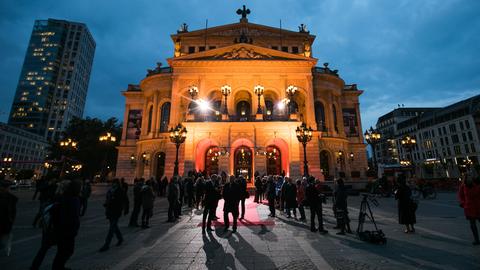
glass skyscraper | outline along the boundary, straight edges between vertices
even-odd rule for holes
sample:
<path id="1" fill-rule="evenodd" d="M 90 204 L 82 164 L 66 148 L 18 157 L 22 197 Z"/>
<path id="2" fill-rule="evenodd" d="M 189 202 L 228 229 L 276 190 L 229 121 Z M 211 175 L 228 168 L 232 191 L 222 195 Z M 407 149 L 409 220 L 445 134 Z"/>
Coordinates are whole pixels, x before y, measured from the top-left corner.
<path id="1" fill-rule="evenodd" d="M 36 20 L 33 28 L 19 80 L 9 118 L 9 124 L 43 136 L 47 140 L 57 140 L 70 121 L 74 117 L 82 117 L 85 105 L 91 69 L 96 45 L 93 38 L 85 24 L 61 20 L 50 19 L 46 20 Z"/>

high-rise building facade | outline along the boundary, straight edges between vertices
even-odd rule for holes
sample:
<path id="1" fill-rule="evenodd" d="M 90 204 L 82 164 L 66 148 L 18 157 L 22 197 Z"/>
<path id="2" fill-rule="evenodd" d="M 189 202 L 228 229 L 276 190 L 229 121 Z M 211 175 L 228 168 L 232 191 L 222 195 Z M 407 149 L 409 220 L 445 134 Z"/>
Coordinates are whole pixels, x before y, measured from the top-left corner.
<path id="1" fill-rule="evenodd" d="M 82 23 L 71 22 L 63 20 L 47 19 L 49 20 L 36 20 L 32 32 L 21 72 L 9 118 L 9 124 L 37 134 L 48 140 L 56 140 L 73 117 L 82 117 L 86 98 L 95 49 L 95 42 L 86 25 Z"/>

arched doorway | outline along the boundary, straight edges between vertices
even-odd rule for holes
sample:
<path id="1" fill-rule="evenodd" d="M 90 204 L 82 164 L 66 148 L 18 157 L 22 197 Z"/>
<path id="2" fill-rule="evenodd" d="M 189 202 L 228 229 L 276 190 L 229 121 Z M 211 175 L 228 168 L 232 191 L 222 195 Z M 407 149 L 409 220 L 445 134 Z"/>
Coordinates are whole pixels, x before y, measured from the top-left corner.
<path id="1" fill-rule="evenodd" d="M 244 176 L 247 181 L 251 180 L 252 174 L 252 168 L 253 160 L 252 151 L 249 147 L 242 145 L 235 150 L 234 155 L 234 170 L 235 176 Z"/>
<path id="2" fill-rule="evenodd" d="M 244 100 L 239 102 L 238 102 L 236 106 L 236 114 L 239 119 L 239 121 L 247 121 L 251 113 L 251 107 L 249 102 Z"/>
<path id="3" fill-rule="evenodd" d="M 282 172 L 282 166 L 281 153 L 279 149 L 275 146 L 268 146 L 266 149 L 266 167 L 267 175 L 280 175 Z"/>
<path id="4" fill-rule="evenodd" d="M 162 177 L 165 173 L 165 153 L 163 152 L 159 152 L 156 156 L 156 171 L 155 175 L 157 179 Z"/>
<path id="5" fill-rule="evenodd" d="M 325 178 L 325 180 L 329 180 L 330 178 L 330 165 L 329 167 L 330 156 L 329 152 L 325 150 L 324 150 L 320 152 L 320 166 Z"/>
<path id="6" fill-rule="evenodd" d="M 205 166 L 204 170 L 207 175 L 218 174 L 219 172 L 219 168 L 218 164 L 219 154 L 220 149 L 216 146 L 212 146 L 206 151 L 205 156 Z"/>

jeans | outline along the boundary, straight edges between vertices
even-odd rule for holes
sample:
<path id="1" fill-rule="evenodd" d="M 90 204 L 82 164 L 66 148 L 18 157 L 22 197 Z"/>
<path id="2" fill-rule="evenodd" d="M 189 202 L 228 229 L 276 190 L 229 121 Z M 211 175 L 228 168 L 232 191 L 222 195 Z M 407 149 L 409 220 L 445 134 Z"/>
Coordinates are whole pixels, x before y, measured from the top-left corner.
<path id="1" fill-rule="evenodd" d="M 206 206 L 203 212 L 202 223 L 202 229 L 205 229 L 205 226 L 209 228 L 211 227 L 211 222 L 212 220 L 215 216 L 215 208 L 213 207 L 206 208 Z"/>
<path id="2" fill-rule="evenodd" d="M 109 229 L 105 242 L 105 246 L 109 246 L 114 235 L 116 236 L 118 241 L 123 241 L 123 237 L 118 227 L 118 224 L 119 218 L 110 218 L 109 220 L 110 224 Z"/>
<path id="3" fill-rule="evenodd" d="M 233 230 L 236 230 L 237 226 L 238 213 L 238 209 L 236 212 L 231 212 L 233 217 Z M 225 211 L 224 213 L 224 217 L 225 229 L 228 229 L 230 224 L 229 222 L 229 218 L 228 216 L 229 212 Z"/>
<path id="4" fill-rule="evenodd" d="M 315 230 L 316 229 L 315 222 L 315 216 L 317 216 L 318 221 L 319 225 L 319 229 L 320 231 L 324 230 L 323 225 L 323 218 L 322 207 L 321 203 L 318 203 L 318 205 L 312 205 L 310 206 L 311 218 L 311 230 Z"/>

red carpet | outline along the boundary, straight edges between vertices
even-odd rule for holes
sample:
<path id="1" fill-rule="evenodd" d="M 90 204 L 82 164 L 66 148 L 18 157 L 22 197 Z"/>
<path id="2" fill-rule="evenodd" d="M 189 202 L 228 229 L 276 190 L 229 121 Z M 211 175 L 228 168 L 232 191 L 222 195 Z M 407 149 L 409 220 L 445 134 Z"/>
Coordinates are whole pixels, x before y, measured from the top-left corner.
<path id="1" fill-rule="evenodd" d="M 269 226 L 275 225 L 275 220 L 272 218 L 261 219 L 257 211 L 257 206 L 261 205 L 253 202 L 253 196 L 252 196 L 245 201 L 245 214 L 244 219 L 238 221 L 237 226 L 258 226 L 262 225 Z M 223 209 L 224 199 L 220 200 L 217 209 L 216 216 L 220 219 L 212 222 L 212 225 L 217 226 L 224 226 L 223 214 Z M 229 214 L 230 226 L 232 226 L 233 222 L 233 218 L 231 214 Z M 241 207 L 239 203 L 239 216 L 241 213 Z M 197 226 L 202 226 L 201 222 Z"/>

